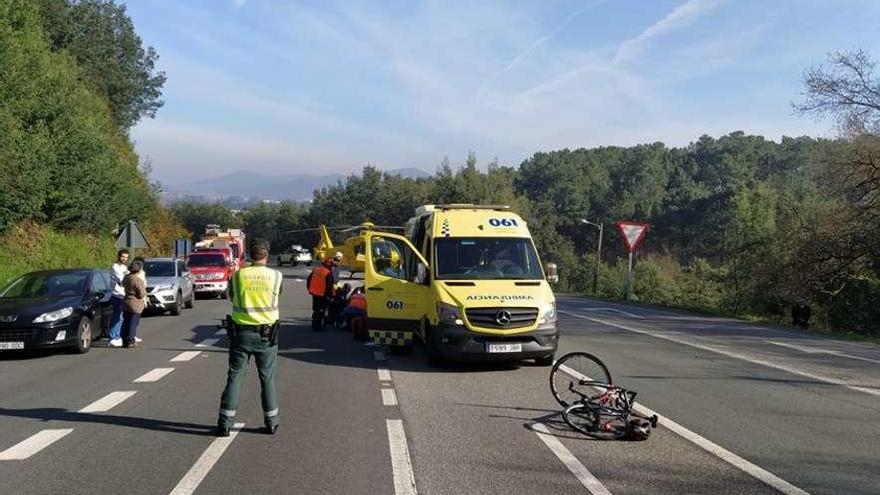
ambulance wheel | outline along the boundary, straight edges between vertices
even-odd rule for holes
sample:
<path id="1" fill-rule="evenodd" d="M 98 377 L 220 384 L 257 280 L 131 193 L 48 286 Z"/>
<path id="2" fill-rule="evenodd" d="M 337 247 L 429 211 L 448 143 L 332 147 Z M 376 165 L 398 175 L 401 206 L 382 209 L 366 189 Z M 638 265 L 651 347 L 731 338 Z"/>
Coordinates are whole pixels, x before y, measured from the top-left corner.
<path id="1" fill-rule="evenodd" d="M 219 298 L 223 300 L 227 299 L 228 297 L 228 295 L 226 291 L 221 291 L 219 294 Z"/>
<path id="2" fill-rule="evenodd" d="M 445 361 L 440 350 L 439 336 L 439 332 L 432 331 L 429 327 L 427 337 L 425 340 L 425 349 L 427 357 L 427 362 L 430 368 L 441 368 L 445 363 Z"/>
<path id="3" fill-rule="evenodd" d="M 555 360 L 555 354 L 550 354 L 540 358 L 535 358 L 535 362 L 537 366 L 543 367 L 552 366 Z"/>

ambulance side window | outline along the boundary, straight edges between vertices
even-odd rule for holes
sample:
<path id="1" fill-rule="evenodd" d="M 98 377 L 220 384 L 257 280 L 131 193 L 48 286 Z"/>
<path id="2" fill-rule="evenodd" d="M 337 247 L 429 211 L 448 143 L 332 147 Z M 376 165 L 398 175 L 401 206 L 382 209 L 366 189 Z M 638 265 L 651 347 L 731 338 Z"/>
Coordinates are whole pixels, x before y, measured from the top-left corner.
<path id="1" fill-rule="evenodd" d="M 399 240 L 374 236 L 371 243 L 373 268 L 376 273 L 383 276 L 404 280 L 413 280 L 416 275 L 414 262 L 415 256 L 411 249 L 404 243 Z"/>

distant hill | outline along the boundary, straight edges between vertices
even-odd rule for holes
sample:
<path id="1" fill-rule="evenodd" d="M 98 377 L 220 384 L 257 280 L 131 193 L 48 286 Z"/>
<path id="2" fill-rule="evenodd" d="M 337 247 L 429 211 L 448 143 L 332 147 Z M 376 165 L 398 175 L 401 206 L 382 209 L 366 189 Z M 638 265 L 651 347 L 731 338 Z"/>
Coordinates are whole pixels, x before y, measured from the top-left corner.
<path id="1" fill-rule="evenodd" d="M 176 185 L 166 185 L 164 195 L 166 201 L 200 197 L 204 200 L 222 200 L 232 197 L 245 198 L 253 201 L 266 200 L 283 200 L 310 201 L 315 190 L 335 184 L 339 181 L 345 179 L 346 175 L 340 174 L 311 175 L 307 174 L 298 174 L 278 176 L 266 175 L 243 171 L 238 171 L 224 175 Z M 426 178 L 432 175 L 416 168 L 402 168 L 385 172 L 407 178 Z"/>

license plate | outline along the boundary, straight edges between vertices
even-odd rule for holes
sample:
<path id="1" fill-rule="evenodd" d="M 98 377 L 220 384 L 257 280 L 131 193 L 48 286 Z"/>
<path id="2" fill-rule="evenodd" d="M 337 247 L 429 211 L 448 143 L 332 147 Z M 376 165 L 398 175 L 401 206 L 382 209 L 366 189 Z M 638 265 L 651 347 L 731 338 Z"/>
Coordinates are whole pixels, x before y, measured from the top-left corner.
<path id="1" fill-rule="evenodd" d="M 0 350 L 19 350 L 24 349 L 24 342 L 0 342 Z"/>
<path id="2" fill-rule="evenodd" d="M 522 352 L 522 343 L 486 343 L 486 351 L 489 353 L 505 353 Z"/>

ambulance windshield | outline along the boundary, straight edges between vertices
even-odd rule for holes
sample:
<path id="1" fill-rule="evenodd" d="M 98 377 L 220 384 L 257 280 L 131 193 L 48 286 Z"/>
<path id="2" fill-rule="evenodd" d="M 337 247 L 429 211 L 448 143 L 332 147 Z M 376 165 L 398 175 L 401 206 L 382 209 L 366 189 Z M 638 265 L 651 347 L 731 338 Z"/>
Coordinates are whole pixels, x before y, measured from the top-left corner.
<path id="1" fill-rule="evenodd" d="M 542 279 L 543 275 L 533 243 L 530 238 L 440 238 L 435 240 L 436 258 L 436 278 L 441 279 L 458 279 L 462 280 L 477 279 L 503 280 L 508 279 L 524 279 L 535 280 Z"/>

